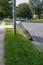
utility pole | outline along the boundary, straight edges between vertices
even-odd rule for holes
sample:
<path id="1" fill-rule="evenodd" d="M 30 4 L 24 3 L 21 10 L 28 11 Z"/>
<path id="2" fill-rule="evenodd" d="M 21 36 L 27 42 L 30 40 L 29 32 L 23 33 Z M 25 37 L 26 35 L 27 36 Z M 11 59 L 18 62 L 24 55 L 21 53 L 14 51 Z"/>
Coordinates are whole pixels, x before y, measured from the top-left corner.
<path id="1" fill-rule="evenodd" d="M 13 26 L 14 24 L 13 34 L 16 35 L 16 0 L 13 0 Z"/>

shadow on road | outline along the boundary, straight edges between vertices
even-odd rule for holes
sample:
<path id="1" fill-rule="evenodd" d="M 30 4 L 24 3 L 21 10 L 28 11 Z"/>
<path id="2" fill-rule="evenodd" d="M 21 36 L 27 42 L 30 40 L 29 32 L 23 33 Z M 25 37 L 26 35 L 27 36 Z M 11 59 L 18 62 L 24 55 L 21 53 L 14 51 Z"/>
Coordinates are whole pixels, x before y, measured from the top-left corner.
<path id="1" fill-rule="evenodd" d="M 41 37 L 36 36 L 32 36 L 33 40 L 38 42 L 43 43 L 43 38 Z"/>

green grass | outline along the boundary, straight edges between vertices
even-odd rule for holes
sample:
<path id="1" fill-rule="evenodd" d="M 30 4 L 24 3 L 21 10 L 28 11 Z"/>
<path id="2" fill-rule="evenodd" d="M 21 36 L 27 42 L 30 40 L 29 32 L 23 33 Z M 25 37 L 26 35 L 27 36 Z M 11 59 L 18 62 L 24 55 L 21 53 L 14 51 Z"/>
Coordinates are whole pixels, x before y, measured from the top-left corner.
<path id="1" fill-rule="evenodd" d="M 5 59 L 5 65 L 43 65 L 43 52 L 40 52 L 37 48 L 33 46 L 31 42 L 17 32 L 17 33 L 18 34 L 13 36 L 12 30 L 14 29 L 6 29 L 5 40 L 5 53 L 4 57 Z"/>
<path id="2" fill-rule="evenodd" d="M 0 21 L 0 25 L 2 22 L 3 21 Z"/>
<path id="3" fill-rule="evenodd" d="M 10 23 L 12 22 L 7 22 L 6 20 L 5 24 L 8 25 L 12 24 Z"/>
<path id="4" fill-rule="evenodd" d="M 43 19 L 33 19 L 29 20 L 29 22 L 32 22 L 43 23 Z"/>

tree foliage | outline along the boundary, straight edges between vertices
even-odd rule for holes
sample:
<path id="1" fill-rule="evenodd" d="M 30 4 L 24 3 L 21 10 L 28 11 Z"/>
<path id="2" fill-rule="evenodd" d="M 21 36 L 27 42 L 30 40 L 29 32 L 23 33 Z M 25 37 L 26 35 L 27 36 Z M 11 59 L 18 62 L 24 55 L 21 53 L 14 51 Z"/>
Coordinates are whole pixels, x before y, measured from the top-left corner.
<path id="1" fill-rule="evenodd" d="M 11 15 L 12 11 L 11 13 L 11 8 L 9 4 L 9 0 L 0 0 L 0 12 L 1 16 L 6 17 L 12 16 Z"/>
<path id="2" fill-rule="evenodd" d="M 16 13 L 17 17 L 20 17 L 27 18 L 25 17 L 30 18 L 32 17 L 31 9 L 30 11 L 29 4 L 26 3 L 23 3 L 19 4 L 16 8 Z"/>
<path id="3" fill-rule="evenodd" d="M 43 0 L 29 0 L 30 6 L 32 13 L 33 14 L 38 14 L 38 16 L 40 19 L 41 11 L 43 11 Z"/>

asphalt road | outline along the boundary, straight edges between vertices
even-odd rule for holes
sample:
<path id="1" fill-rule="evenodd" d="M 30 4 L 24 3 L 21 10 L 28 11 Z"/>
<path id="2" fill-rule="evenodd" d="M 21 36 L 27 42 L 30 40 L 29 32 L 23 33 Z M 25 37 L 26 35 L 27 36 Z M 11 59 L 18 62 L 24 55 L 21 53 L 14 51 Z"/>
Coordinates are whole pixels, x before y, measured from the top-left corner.
<path id="1" fill-rule="evenodd" d="M 30 34 L 32 37 L 34 41 L 32 41 L 34 45 L 38 48 L 43 51 L 43 23 L 32 23 L 26 22 L 22 22 L 22 24 L 26 30 L 27 29 L 30 33 Z"/>

